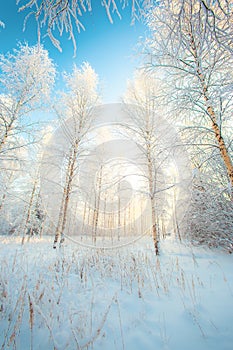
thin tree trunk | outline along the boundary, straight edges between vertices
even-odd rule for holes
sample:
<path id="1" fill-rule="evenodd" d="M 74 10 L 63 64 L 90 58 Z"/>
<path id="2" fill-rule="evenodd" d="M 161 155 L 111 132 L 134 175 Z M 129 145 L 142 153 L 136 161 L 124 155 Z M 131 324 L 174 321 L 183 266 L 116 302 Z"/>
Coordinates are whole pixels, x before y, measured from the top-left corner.
<path id="1" fill-rule="evenodd" d="M 39 235 L 41 239 L 43 234 L 44 233 L 45 223 L 45 221 L 47 220 L 44 219 L 41 226 L 40 230 L 40 234 Z"/>
<path id="2" fill-rule="evenodd" d="M 149 188 L 149 192 L 151 205 L 151 209 L 152 229 L 152 237 L 154 245 L 154 247 L 156 255 L 159 255 L 159 241 L 157 229 L 156 224 L 156 212 L 155 207 L 154 188 L 154 184 L 153 169 L 152 165 L 151 154 L 150 146 L 148 143 L 147 150 L 148 172 Z"/>
<path id="3" fill-rule="evenodd" d="M 105 237 L 105 236 L 107 224 L 106 215 L 108 219 L 108 216 L 106 212 L 107 206 L 107 202 L 106 193 L 104 197 L 104 201 L 103 216 L 103 224 L 105 229 L 104 232 L 104 239 Z"/>
<path id="4" fill-rule="evenodd" d="M 5 202 L 5 200 L 7 196 L 7 191 L 10 186 L 10 183 L 13 176 L 13 170 L 10 174 L 9 178 L 6 180 L 8 180 L 7 183 L 4 194 L 3 194 L 0 205 L 0 211 L 1 211 Z"/>
<path id="5" fill-rule="evenodd" d="M 13 113 L 12 112 L 12 117 L 9 123 L 5 127 L 5 132 L 1 141 L 0 142 L 0 152 L 5 144 L 7 139 L 9 135 L 9 134 L 13 128 L 16 120 L 17 120 L 17 116 L 20 109 L 21 103 L 20 99 L 17 103 L 16 107 Z"/>
<path id="6" fill-rule="evenodd" d="M 77 146 L 79 145 L 75 145 L 73 149 L 72 155 L 70 172 L 69 177 L 68 184 L 67 184 L 65 200 L 64 206 L 64 210 L 61 228 L 61 233 L 60 246 L 64 241 L 64 231 L 66 226 L 67 218 L 67 214 L 70 197 L 71 192 L 72 188 L 72 184 L 74 173 L 76 161 L 77 151 Z"/>
<path id="7" fill-rule="evenodd" d="M 128 219 L 127 217 L 128 223 L 128 228 L 129 226 L 128 233 L 130 236 L 131 232 L 131 202 L 129 203 L 128 212 Z"/>
<path id="8" fill-rule="evenodd" d="M 98 192 L 96 200 L 95 212 L 94 219 L 94 242 L 96 245 L 97 232 L 99 216 L 100 198 L 101 189 L 102 185 L 102 170 L 103 166 L 101 165 L 99 178 L 98 179 Z"/>
<path id="9" fill-rule="evenodd" d="M 159 243 L 157 230 L 156 223 L 156 216 L 155 211 L 154 198 L 151 198 L 151 209 L 152 225 L 152 235 L 154 246 L 155 251 L 156 255 L 159 255 Z"/>
<path id="10" fill-rule="evenodd" d="M 5 144 L 10 132 L 13 128 L 14 123 L 15 119 L 14 117 L 6 127 L 6 129 L 2 139 L 0 143 L 0 151 L 1 151 L 4 145 Z"/>
<path id="11" fill-rule="evenodd" d="M 121 223 L 121 205 L 120 190 L 120 181 L 119 179 L 118 186 L 118 223 L 117 227 L 118 233 L 118 241 L 120 241 L 120 237 Z"/>
<path id="12" fill-rule="evenodd" d="M 2 197 L 2 199 L 0 205 L 0 211 L 1 211 L 6 198 L 6 193 L 5 191 Z"/>
<path id="13" fill-rule="evenodd" d="M 95 243 L 94 235 L 96 218 L 97 199 L 97 195 L 95 189 L 94 191 L 94 208 L 92 217 L 91 230 L 92 238 L 92 242 Z"/>
<path id="14" fill-rule="evenodd" d="M 223 159 L 225 166 L 227 170 L 228 176 L 231 184 L 232 190 L 233 188 L 233 164 L 227 149 L 223 138 L 221 134 L 221 130 L 220 130 L 219 126 L 216 121 L 216 116 L 214 110 L 212 106 L 208 106 L 207 109 L 207 111 L 211 118 L 212 122 L 212 128 L 215 134 L 219 147 L 220 153 Z M 208 105 L 209 100 L 207 96 L 204 95 L 205 100 L 207 105 Z"/>
<path id="15" fill-rule="evenodd" d="M 220 128 L 217 122 L 216 114 L 208 95 L 208 88 L 206 83 L 205 78 L 201 70 L 200 63 L 198 57 L 196 46 L 194 38 L 192 31 L 192 29 L 190 29 L 190 34 L 189 32 L 190 37 L 191 45 L 193 53 L 197 68 L 196 71 L 201 84 L 203 97 L 206 104 L 207 112 L 211 120 L 212 124 L 212 128 L 214 132 L 219 148 L 221 156 L 225 165 L 230 182 L 232 189 L 231 194 L 232 199 L 233 197 L 233 165 L 232 161 L 225 144 L 223 137 L 222 137 Z"/>
<path id="16" fill-rule="evenodd" d="M 55 249 L 61 233 L 61 229 L 62 219 L 64 211 L 64 204 L 66 195 L 67 185 L 69 177 L 71 162 L 71 155 L 69 158 L 67 170 L 66 176 L 66 180 L 65 185 L 63 191 L 62 198 L 59 211 L 58 222 L 56 228 L 54 241 L 53 246 L 54 250 Z"/>
<path id="17" fill-rule="evenodd" d="M 84 228 L 86 224 L 86 220 L 87 208 L 87 198 L 86 198 L 84 206 L 83 217 L 82 227 L 82 231 L 81 238 L 83 233 L 84 232 Z"/>
<path id="18" fill-rule="evenodd" d="M 174 188 L 173 203 L 173 215 L 174 229 L 179 240 L 181 242 L 182 240 L 180 232 L 179 224 L 177 218 L 176 201 L 176 195 L 175 190 Z"/>
<path id="19" fill-rule="evenodd" d="M 30 220 L 31 216 L 31 212 L 34 199 L 36 189 L 37 185 L 37 178 L 34 182 L 33 188 L 32 190 L 30 199 L 28 208 L 27 213 L 25 224 L 23 232 L 22 245 L 24 244 L 25 240 L 26 233 L 28 224 Z M 31 236 L 32 228 L 30 230 L 30 234 L 29 238 Z"/>
<path id="20" fill-rule="evenodd" d="M 77 142 L 72 146 L 71 153 L 69 157 L 68 167 L 67 170 L 66 183 L 64 188 L 62 201 L 59 214 L 58 224 L 56 228 L 55 236 L 54 241 L 53 248 L 56 248 L 57 243 L 60 236 L 60 246 L 64 241 L 64 231 L 66 226 L 67 216 L 68 207 L 72 188 L 72 184 L 74 173 L 78 148 L 78 142 Z"/>

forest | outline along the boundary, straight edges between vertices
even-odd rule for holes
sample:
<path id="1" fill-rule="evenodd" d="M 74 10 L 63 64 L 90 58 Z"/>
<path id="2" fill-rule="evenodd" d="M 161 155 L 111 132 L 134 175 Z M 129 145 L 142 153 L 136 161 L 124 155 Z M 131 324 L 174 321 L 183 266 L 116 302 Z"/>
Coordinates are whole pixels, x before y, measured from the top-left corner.
<path id="1" fill-rule="evenodd" d="M 78 54 L 79 32 L 83 30 L 82 16 L 92 11 L 92 0 L 17 0 L 15 6 L 25 17 L 25 27 L 32 19 L 37 26 L 38 42 L 32 46 L 25 42 L 0 55 L 0 255 L 1 259 L 0 280 L 0 349 L 156 349 L 195 349 L 216 349 L 230 350 L 232 342 L 232 291 L 233 209 L 233 0 L 188 0 L 102 1 L 108 20 L 114 24 L 113 16 L 123 17 L 125 8 L 130 9 L 132 21 L 142 21 L 147 28 L 146 37 L 136 48 L 141 62 L 118 102 L 105 104 L 101 92 L 101 79 L 90 63 L 73 64 L 71 70 L 60 73 L 41 39 L 44 34 L 59 51 L 63 50 L 59 39 L 65 31 L 72 40 L 74 55 Z M 6 24 L 0 16 L 1 36 Z M 51 115 L 55 118 L 45 121 L 40 115 Z M 180 334 L 184 327 L 187 331 L 187 339 Z M 56 84 L 59 73 L 62 77 L 62 84 Z"/>
<path id="2" fill-rule="evenodd" d="M 74 66 L 71 74 L 63 73 L 65 90 L 61 91 L 55 89 L 56 68 L 49 56 L 49 52 L 39 44 L 33 47 L 21 44 L 11 52 L 1 56 L 1 115 L 1 233 L 8 235 L 17 234 L 29 238 L 34 235 L 55 235 L 55 242 L 66 232 L 77 232 L 95 240 L 108 227 L 110 236 L 138 235 L 134 232 L 138 226 L 137 215 L 142 218 L 140 230 L 152 235 L 157 251 L 160 238 L 172 233 L 180 238 L 184 237 L 194 242 L 232 250 L 232 185 L 233 181 L 232 150 L 232 34 L 231 2 L 225 2 L 208 6 L 204 3 L 169 2 L 165 6 L 155 6 L 144 14 L 150 33 L 142 50 L 144 66 L 136 72 L 133 80 L 129 82 L 118 111 L 112 111 L 120 117 L 111 117 L 100 123 L 101 96 L 98 75 L 87 62 L 80 67 Z M 49 22 L 54 15 L 48 11 L 58 11 L 57 26 L 68 25 L 69 2 L 59 13 L 61 3 L 50 9 L 48 1 L 41 4 L 40 14 L 51 31 Z M 54 110 L 56 118 L 52 125 L 36 126 L 40 110 Z M 49 191 L 53 193 L 48 204 L 41 194 Z M 72 4 L 78 17 L 80 3 L 73 0 Z M 135 200 L 141 202 L 141 215 L 135 207 Z M 108 156 L 104 149 L 109 141 L 109 145 Z M 117 169 L 107 175 L 109 167 Z M 61 150 L 55 141 L 60 138 Z M 79 185 L 84 176 L 87 183 Z M 84 171 L 88 171 L 90 179 L 86 178 Z M 122 149 L 115 150 L 122 141 Z M 32 6 L 31 2 L 25 5 L 25 9 Z M 51 39 L 58 44 L 51 32 Z M 102 149 L 98 138 L 102 138 Z M 104 129 L 103 123 L 110 123 Z M 117 234 L 117 229 L 125 232 Z M 46 166 L 48 179 L 46 185 Z"/>

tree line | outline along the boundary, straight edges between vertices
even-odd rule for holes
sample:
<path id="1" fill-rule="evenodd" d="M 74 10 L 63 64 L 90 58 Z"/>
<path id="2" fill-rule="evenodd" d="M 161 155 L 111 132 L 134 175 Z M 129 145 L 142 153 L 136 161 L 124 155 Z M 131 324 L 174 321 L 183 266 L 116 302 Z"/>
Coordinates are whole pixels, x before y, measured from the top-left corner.
<path id="1" fill-rule="evenodd" d="M 138 3 L 140 12 L 150 31 L 147 39 L 140 49 L 143 59 L 143 67 L 136 72 L 133 81 L 129 82 L 126 92 L 122 100 L 133 126 L 129 134 L 133 132 L 143 153 L 147 171 L 146 175 L 147 187 L 146 194 L 150 201 L 151 232 L 156 253 L 159 254 L 159 244 L 163 223 L 158 217 L 160 202 L 157 193 L 159 174 L 158 160 L 166 162 L 167 150 L 161 151 L 161 141 L 155 137 L 161 115 L 177 130 L 179 137 L 171 147 L 185 148 L 189 157 L 192 170 L 192 181 L 188 186 L 191 194 L 189 206 L 182 222 L 177 221 L 174 209 L 173 212 L 174 229 L 180 239 L 185 237 L 197 243 L 206 243 L 212 246 L 221 245 L 232 252 L 233 209 L 232 204 L 233 172 L 232 155 L 232 96 L 233 90 L 232 85 L 233 11 L 231 2 L 226 0 L 220 2 L 211 0 L 164 0 L 157 2 Z M 52 103 L 50 97 L 55 83 L 56 69 L 47 51 L 39 44 L 32 48 L 25 44 L 20 46 L 11 53 L 0 55 L 1 83 L 0 108 L 1 138 L 0 143 L 1 165 L 1 200 L 0 207 L 3 233 L 18 232 L 24 237 L 43 232 L 54 232 L 54 247 L 65 239 L 63 235 L 67 225 L 67 214 L 74 185 L 74 180 L 83 148 L 82 141 L 92 124 L 94 109 L 101 101 L 98 85 L 98 76 L 89 64 L 84 64 L 80 67 L 74 66 L 71 74 L 63 74 L 67 90 L 56 95 L 56 103 Z M 40 200 L 40 185 L 38 179 L 40 149 L 46 141 L 46 129 L 36 130 L 31 118 L 31 114 L 46 108 L 52 108 L 61 124 L 66 116 L 72 119 L 75 133 L 65 130 L 69 143 L 69 152 L 65 156 L 65 173 L 62 196 L 57 204 L 58 219 L 55 225 L 49 222 Z M 91 8 L 91 2 L 67 1 L 50 2 L 36 0 L 29 3 L 25 2 L 21 9 L 27 11 L 28 7 L 36 9 L 33 13 L 39 25 L 46 24 L 55 47 L 59 45 L 52 33 L 54 26 L 62 31 L 65 25 L 76 43 L 70 10 L 72 6 L 77 10 L 71 14 L 79 17 L 79 9 Z M 99 199 L 98 195 L 92 221 L 95 227 L 94 236 L 97 232 Z M 118 11 L 117 3 L 112 1 L 104 3 L 111 20 L 111 9 Z M 91 213 L 90 208 L 85 207 L 84 219 Z M 102 179 L 98 178 L 98 188 L 103 187 Z M 136 13 L 132 3 L 132 12 Z"/>

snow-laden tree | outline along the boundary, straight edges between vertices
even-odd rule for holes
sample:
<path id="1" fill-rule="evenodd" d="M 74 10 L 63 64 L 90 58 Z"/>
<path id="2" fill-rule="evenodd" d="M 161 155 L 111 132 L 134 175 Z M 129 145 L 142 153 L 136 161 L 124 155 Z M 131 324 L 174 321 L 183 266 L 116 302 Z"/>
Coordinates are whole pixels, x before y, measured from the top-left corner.
<path id="1" fill-rule="evenodd" d="M 168 124 L 166 126 L 163 120 L 163 112 L 158 104 L 158 100 L 160 92 L 160 80 L 155 78 L 152 74 L 148 74 L 143 70 L 138 70 L 135 75 L 134 80 L 128 83 L 127 90 L 124 98 L 125 108 L 130 118 L 131 122 L 128 128 L 128 134 L 135 142 L 140 151 L 137 162 L 142 165 L 145 170 L 144 175 L 144 181 L 148 184 L 144 190 L 146 196 L 150 201 L 152 229 L 152 235 L 156 254 L 159 254 L 159 217 L 163 220 L 161 212 L 167 210 L 165 203 L 167 200 L 165 194 L 174 185 L 168 182 L 168 177 L 164 180 L 166 176 L 165 173 L 169 168 L 168 159 L 171 155 L 172 143 L 176 141 L 172 134 Z"/>
<path id="2" fill-rule="evenodd" d="M 163 68 L 164 74 L 164 79 L 167 85 L 164 93 L 166 106 L 170 106 L 170 114 L 182 123 L 185 122 L 187 132 L 195 142 L 199 146 L 203 145 L 203 153 L 210 149 L 208 157 L 214 157 L 215 163 L 221 162 L 225 168 L 229 183 L 233 186 L 233 168 L 230 144 L 232 140 L 232 132 L 229 128 L 232 118 L 233 96 L 233 78 L 232 71 L 233 59 L 232 52 L 233 44 L 232 1 L 196 0 L 161 0 L 147 16 L 148 25 L 151 31 L 151 36 L 148 40 L 146 50 L 148 57 L 148 68 L 154 70 Z"/>
<path id="3" fill-rule="evenodd" d="M 64 73 L 64 75 L 67 91 L 62 93 L 60 99 L 57 104 L 55 109 L 60 119 L 62 129 L 68 144 L 68 151 L 65 156 L 64 168 L 65 166 L 64 177 L 63 193 L 60 207 L 58 221 L 56 228 L 54 243 L 54 247 L 55 249 L 59 238 L 65 231 L 69 204 L 79 156 L 83 149 L 81 143 L 92 125 L 95 116 L 94 113 L 94 109 L 100 101 L 100 96 L 98 90 L 98 77 L 93 68 L 88 63 L 84 63 L 79 69 L 75 64 L 71 74 Z M 63 241 L 63 236 L 61 236 L 61 244 Z"/>
<path id="4" fill-rule="evenodd" d="M 32 164 L 28 164 L 29 147 L 25 146 L 10 150 L 8 150 L 7 157 L 2 158 L 0 164 L 0 218 L 1 234 L 11 234 L 16 233 L 20 235 L 28 202 L 28 188 L 30 181 L 29 172 L 28 170 L 32 168 Z M 23 143 L 18 134 L 15 138 L 15 143 Z"/>
<path id="5" fill-rule="evenodd" d="M 231 253 L 233 252 L 233 238 L 232 234 L 233 230 L 233 207 L 232 202 L 221 187 L 219 183 L 219 177 L 216 177 L 216 169 L 207 168 L 209 170 L 204 172 L 199 171 L 195 171 L 193 181 L 191 201 L 186 214 L 186 224 L 187 222 L 185 236 L 195 244 L 207 245 L 210 247 L 220 247 Z M 210 184 L 209 177 L 213 177 Z"/>
<path id="6" fill-rule="evenodd" d="M 0 206 L 2 219 L 3 217 L 5 221 L 5 231 L 16 230 L 19 234 L 23 224 L 23 220 L 29 201 L 27 186 L 30 182 L 28 169 L 34 169 L 35 163 L 28 164 L 29 160 L 28 158 L 29 146 L 34 140 L 34 135 L 32 133 L 35 123 L 32 114 L 45 106 L 49 99 L 51 89 L 54 83 L 55 75 L 55 69 L 51 60 L 48 56 L 48 52 L 39 46 L 30 47 L 26 44 L 20 46 L 12 52 L 5 55 L 0 55 L 0 155 L 1 185 L 0 194 L 1 202 Z"/>
<path id="7" fill-rule="evenodd" d="M 136 141 L 140 146 L 145 156 L 147 168 L 148 191 L 151 205 L 152 235 L 156 254 L 159 254 L 159 239 L 156 224 L 156 205 L 155 201 L 156 187 L 156 175 L 157 171 L 155 163 L 155 150 L 157 143 L 155 130 L 157 122 L 156 117 L 157 112 L 155 99 L 154 97 L 157 93 L 153 79 L 145 75 L 144 71 L 140 71 L 135 74 L 135 79 L 128 83 L 127 89 L 124 100 L 127 112 L 132 120 L 133 124 L 130 131 L 133 129 L 134 135 L 137 139 Z"/>
<path id="8" fill-rule="evenodd" d="M 53 62 L 48 56 L 48 52 L 38 45 L 30 47 L 26 44 L 20 44 L 18 48 L 5 55 L 0 55 L 0 89 L 1 93 L 0 98 L 0 152 L 6 151 L 8 141 L 12 141 L 14 135 L 22 133 L 22 124 L 27 124 L 26 117 L 34 111 L 44 107 L 48 101 L 55 78 L 55 68 Z"/>
<path id="9" fill-rule="evenodd" d="M 8 151 L 7 157 L 0 160 L 0 218 L 1 234 L 15 234 L 22 237 L 22 244 L 32 236 L 36 235 L 49 234 L 53 233 L 52 223 L 46 211 L 41 192 L 40 169 L 43 151 L 49 141 L 49 139 L 54 131 L 54 126 L 49 125 L 35 133 L 36 143 L 26 145 Z M 20 140 L 20 135 L 15 135 L 15 143 L 21 144 L 25 141 Z M 47 168 L 49 173 L 52 164 L 48 164 Z"/>
<path id="10" fill-rule="evenodd" d="M 29 16 L 33 15 L 38 23 L 38 28 L 40 33 L 41 28 L 44 27 L 53 44 L 61 51 L 61 46 L 56 34 L 62 35 L 63 31 L 67 32 L 74 45 L 74 49 L 76 52 L 76 31 L 79 32 L 85 29 L 82 16 L 87 12 L 92 12 L 92 8 L 93 0 L 26 0 L 17 0 L 17 4 L 20 5 L 19 11 L 29 11 L 26 17 L 26 21 Z M 104 7 L 107 15 L 110 22 L 113 23 L 113 16 L 116 15 L 121 19 L 121 10 L 128 6 L 131 7 L 132 22 L 140 17 L 144 7 L 148 6 L 153 2 L 157 2 L 152 0 L 98 0 L 100 5 Z"/>
<path id="11" fill-rule="evenodd" d="M 14 184 L 21 171 L 23 164 L 22 149 L 17 149 L 14 154 L 14 158 L 8 157 L 8 159 L 1 160 L 0 167 L 0 218 L 1 234 L 6 234 L 14 231 L 16 227 L 19 223 L 17 216 L 14 215 L 12 209 L 17 207 L 18 200 L 17 195 L 15 197 L 15 188 Z M 17 163 L 15 158 L 17 157 Z"/>

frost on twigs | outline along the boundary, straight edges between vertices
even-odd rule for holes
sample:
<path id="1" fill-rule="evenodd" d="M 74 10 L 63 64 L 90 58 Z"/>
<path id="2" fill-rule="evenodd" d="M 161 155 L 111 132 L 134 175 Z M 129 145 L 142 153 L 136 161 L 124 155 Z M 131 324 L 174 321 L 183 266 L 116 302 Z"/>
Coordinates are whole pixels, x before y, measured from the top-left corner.
<path id="1" fill-rule="evenodd" d="M 1 86 L 0 105 L 0 153 L 5 154 L 9 151 L 13 152 L 13 157 L 15 160 L 15 150 L 19 147 L 18 142 L 23 140 L 25 131 L 31 129 L 32 125 L 30 118 L 31 113 L 45 107 L 49 102 L 51 90 L 53 86 L 56 72 L 53 63 L 49 57 L 48 52 L 38 45 L 30 47 L 26 44 L 19 44 L 17 48 L 10 52 L 4 55 L 0 54 L 0 82 Z"/>
<path id="2" fill-rule="evenodd" d="M 41 27 L 45 27 L 47 34 L 55 47 L 60 51 L 62 50 L 60 42 L 55 35 L 58 33 L 61 37 L 64 31 L 69 34 L 69 39 L 71 39 L 74 47 L 74 56 L 76 51 L 76 29 L 79 34 L 81 30 L 85 30 L 82 16 L 87 12 L 92 12 L 92 0 L 60 0 L 56 1 L 46 0 L 17 0 L 17 5 L 21 5 L 19 8 L 19 12 L 24 11 L 28 12 L 25 18 L 25 24 L 31 15 L 35 17 L 38 25 L 39 38 L 40 36 Z M 151 0 L 115 0 L 104 0 L 99 3 L 105 8 L 107 17 L 112 24 L 115 13 L 121 19 L 120 9 L 121 10 L 128 6 L 131 6 L 131 12 L 132 22 L 140 17 L 142 9 L 154 2 Z"/>
<path id="3" fill-rule="evenodd" d="M 233 253 L 233 241 L 232 237 L 233 221 L 233 204 L 229 197 L 226 189 L 222 189 L 219 185 L 213 181 L 207 181 L 203 174 L 199 175 L 194 178 L 192 189 L 192 196 L 189 209 L 186 215 L 188 224 L 187 231 L 187 236 L 194 244 L 207 246 L 217 248 L 221 248 L 230 253 Z"/>

